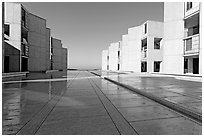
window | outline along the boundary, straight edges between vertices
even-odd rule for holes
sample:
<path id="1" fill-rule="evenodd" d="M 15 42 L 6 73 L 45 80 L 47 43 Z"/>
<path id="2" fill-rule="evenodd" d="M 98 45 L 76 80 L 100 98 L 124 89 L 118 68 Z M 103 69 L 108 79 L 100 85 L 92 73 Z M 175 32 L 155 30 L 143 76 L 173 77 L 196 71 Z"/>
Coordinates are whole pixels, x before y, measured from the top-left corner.
<path id="1" fill-rule="evenodd" d="M 160 49 L 160 44 L 161 38 L 154 38 L 154 49 Z"/>
<path id="2" fill-rule="evenodd" d="M 118 57 L 120 57 L 120 51 L 118 51 Z"/>
<path id="3" fill-rule="evenodd" d="M 118 70 L 120 70 L 120 64 L 118 64 Z"/>
<path id="4" fill-rule="evenodd" d="M 144 34 L 148 33 L 147 32 L 147 24 L 144 24 Z"/>
<path id="5" fill-rule="evenodd" d="M 8 37 L 10 34 L 10 25 L 8 24 L 4 24 L 4 35 L 5 33 Z"/>
<path id="6" fill-rule="evenodd" d="M 192 7 L 192 2 L 187 2 L 187 11 L 191 9 Z"/>
<path id="7" fill-rule="evenodd" d="M 147 62 L 141 62 L 141 72 L 147 72 Z"/>
<path id="8" fill-rule="evenodd" d="M 154 72 L 159 72 L 160 70 L 160 63 L 162 62 L 158 61 L 155 61 L 154 64 Z"/>
<path id="9" fill-rule="evenodd" d="M 107 70 L 109 70 L 109 65 L 107 65 Z"/>
<path id="10" fill-rule="evenodd" d="M 190 38 L 186 40 L 186 51 L 188 51 L 192 50 L 192 38 Z"/>
<path id="11" fill-rule="evenodd" d="M 109 56 L 107 56 L 107 60 L 109 60 Z"/>
<path id="12" fill-rule="evenodd" d="M 141 49 L 142 51 L 146 49 L 147 49 L 147 38 L 146 38 L 142 40 L 141 43 Z"/>

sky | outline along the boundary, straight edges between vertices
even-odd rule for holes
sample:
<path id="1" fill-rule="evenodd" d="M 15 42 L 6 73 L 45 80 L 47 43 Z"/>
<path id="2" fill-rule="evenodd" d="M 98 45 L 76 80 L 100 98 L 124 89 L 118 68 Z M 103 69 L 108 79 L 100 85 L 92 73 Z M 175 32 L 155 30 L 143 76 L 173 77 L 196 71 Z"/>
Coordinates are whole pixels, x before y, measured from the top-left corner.
<path id="1" fill-rule="evenodd" d="M 119 2 L 101 2 L 103 3 L 97 2 L 93 3 L 89 2 L 30 2 L 21 2 L 28 11 L 41 17 L 47 19 L 47 27 L 51 29 L 51 36 L 62 40 L 63 47 L 68 48 L 69 52 L 69 62 L 70 68 L 89 69 L 94 69 L 101 68 L 101 54 L 102 50 L 106 50 L 111 43 L 117 42 L 121 40 L 123 34 L 127 34 L 127 30 L 132 27 L 140 25 L 147 20 L 163 21 L 163 3 L 155 2 L 133 2 L 129 3 Z"/>

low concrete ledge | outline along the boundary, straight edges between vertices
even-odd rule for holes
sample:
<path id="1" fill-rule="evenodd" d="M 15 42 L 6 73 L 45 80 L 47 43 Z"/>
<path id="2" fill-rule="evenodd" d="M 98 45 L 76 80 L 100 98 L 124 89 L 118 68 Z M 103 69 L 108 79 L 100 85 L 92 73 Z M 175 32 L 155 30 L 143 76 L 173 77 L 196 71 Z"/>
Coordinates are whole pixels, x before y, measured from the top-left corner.
<path id="1" fill-rule="evenodd" d="M 49 70 L 45 71 L 45 73 L 50 73 L 60 71 L 58 70 Z"/>
<path id="2" fill-rule="evenodd" d="M 16 77 L 25 76 L 30 72 L 13 72 L 11 73 L 2 73 L 2 78 Z"/>
<path id="3" fill-rule="evenodd" d="M 195 77 L 202 78 L 202 75 L 198 74 L 177 74 L 167 73 L 153 72 L 151 74 L 165 75 L 174 76 L 182 76 L 191 77 Z"/>

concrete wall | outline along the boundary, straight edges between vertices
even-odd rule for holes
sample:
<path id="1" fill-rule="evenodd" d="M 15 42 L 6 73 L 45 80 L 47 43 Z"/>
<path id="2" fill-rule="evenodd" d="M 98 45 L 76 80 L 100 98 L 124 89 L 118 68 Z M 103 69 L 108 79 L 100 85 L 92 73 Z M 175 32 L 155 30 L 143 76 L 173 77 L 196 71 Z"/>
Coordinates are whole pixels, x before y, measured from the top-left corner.
<path id="1" fill-rule="evenodd" d="M 163 40 L 160 43 L 160 49 L 154 49 L 154 38 L 161 38 L 163 39 L 163 24 L 162 22 L 152 21 L 147 21 L 148 26 L 147 39 L 147 72 L 154 72 L 154 63 L 155 61 L 159 61 L 162 62 L 162 44 Z M 160 71 L 161 73 L 161 68 L 162 68 L 160 63 Z"/>
<path id="2" fill-rule="evenodd" d="M 29 14 L 29 30 L 28 35 L 29 53 L 29 57 L 28 70 L 31 71 L 46 71 L 47 65 L 46 61 L 49 57 L 48 54 L 46 54 L 47 49 L 49 48 L 47 43 L 46 42 L 46 34 L 47 36 L 46 29 L 46 20 L 33 14 Z"/>
<path id="3" fill-rule="evenodd" d="M 9 41 L 6 42 L 8 43 L 16 48 L 16 49 L 21 50 L 21 4 L 13 3 L 11 3 L 5 2 L 5 24 L 9 24 L 10 26 L 10 32 Z"/>
<path id="4" fill-rule="evenodd" d="M 56 70 L 62 70 L 62 64 L 61 60 L 62 52 L 62 47 L 61 40 L 54 38 L 52 38 L 52 43 L 53 53 L 52 57 L 53 55 L 52 59 L 53 57 L 53 69 Z"/>
<path id="5" fill-rule="evenodd" d="M 108 54 L 108 50 L 103 50 L 102 53 L 102 70 L 107 70 L 108 60 L 107 58 Z"/>
<path id="6" fill-rule="evenodd" d="M 51 33 L 50 30 L 51 32 L 50 28 L 46 28 L 46 47 L 45 45 L 46 49 L 46 70 L 50 70 L 51 68 L 50 51 L 51 53 L 50 49 L 51 47 L 50 44 L 51 46 L 50 39 L 51 39 L 50 34 Z"/>
<path id="7" fill-rule="evenodd" d="M 62 62 L 61 60 L 62 64 L 62 68 L 63 70 L 67 70 L 67 48 L 62 48 Z"/>
<path id="8" fill-rule="evenodd" d="M 121 47 L 121 70 L 126 71 L 128 70 L 128 64 L 129 64 L 127 60 L 128 60 L 129 56 L 128 51 L 129 53 L 128 48 L 128 34 L 124 35 L 122 35 L 122 39 L 121 44 L 122 44 Z"/>
<path id="9" fill-rule="evenodd" d="M 163 66 L 162 64 L 163 69 L 163 73 L 183 74 L 184 70 L 184 66 L 183 49 L 183 45 L 184 27 L 184 23 L 183 19 L 184 15 L 184 3 L 180 2 L 165 2 L 164 5 L 164 31 L 163 58 Z"/>
<path id="10" fill-rule="evenodd" d="M 199 74 L 203 75 L 202 74 L 202 44 L 201 46 L 202 42 L 201 44 L 202 33 L 200 33 L 199 46 Z M 201 21 L 202 17 L 202 12 L 201 3 L 199 3 L 200 5 L 199 4 L 200 8 L 199 6 L 200 14 L 199 19 L 200 17 L 199 24 L 200 24 L 199 27 L 200 30 L 203 30 L 202 27 L 201 23 L 202 25 L 202 19 Z"/>
<path id="11" fill-rule="evenodd" d="M 136 26 L 138 27 L 130 28 L 128 30 L 128 47 L 127 45 L 128 50 L 125 52 L 128 52 L 123 54 L 128 54 L 128 60 L 125 60 L 125 63 L 126 61 L 128 65 L 127 70 L 128 71 L 141 72 L 141 36 L 142 30 L 141 26 Z"/>
<path id="12" fill-rule="evenodd" d="M 9 55 L 10 57 L 9 67 L 10 71 L 14 71 L 18 72 L 21 70 L 20 59 L 21 41 L 21 4 L 14 3 L 10 3 L 6 2 L 4 4 L 4 23 L 9 25 L 9 33 L 8 40 L 5 40 L 6 44 L 7 43 L 4 47 L 6 48 L 2 51 L 6 52 L 4 54 L 4 56 Z M 11 54 L 10 53 L 8 50 L 8 49 L 13 50 L 10 52 L 14 53 L 14 51 L 18 51 L 20 53 Z M 16 59 L 16 61 L 14 62 L 11 60 Z M 7 71 L 6 69 L 5 71 Z M 12 62 L 14 63 L 11 63 Z"/>
<path id="13" fill-rule="evenodd" d="M 6 56 L 9 57 L 9 61 L 5 62 L 5 66 L 7 66 L 8 64 L 9 68 L 10 69 L 5 69 L 4 73 L 5 72 L 18 72 L 20 69 L 20 50 L 19 50 L 13 46 L 9 44 L 6 42 L 4 42 L 4 55 L 6 59 Z"/>
<path id="14" fill-rule="evenodd" d="M 118 42 L 116 43 L 111 43 L 108 50 L 109 54 L 109 70 L 116 71 L 118 70 L 118 57 L 119 43 Z"/>

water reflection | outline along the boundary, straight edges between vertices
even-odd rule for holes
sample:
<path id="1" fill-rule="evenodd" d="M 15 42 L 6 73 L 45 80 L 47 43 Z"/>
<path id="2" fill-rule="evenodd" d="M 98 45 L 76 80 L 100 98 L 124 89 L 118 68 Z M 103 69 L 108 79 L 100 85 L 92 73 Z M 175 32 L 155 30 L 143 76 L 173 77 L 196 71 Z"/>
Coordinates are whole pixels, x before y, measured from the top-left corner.
<path id="1" fill-rule="evenodd" d="M 47 79 L 52 77 L 54 81 L 36 81 L 40 78 L 35 75 L 32 75 L 32 74 L 25 79 L 35 78 L 36 80 L 35 82 L 21 82 L 19 81 L 7 83 L 5 82 L 2 83 L 2 125 L 3 131 L 2 129 L 3 134 L 16 134 L 21 127 L 24 125 L 36 114 L 37 114 L 46 103 L 54 97 L 52 96 L 58 96 L 66 89 L 67 85 L 67 79 L 65 78 L 63 80 L 59 81 L 55 80 L 54 76 L 55 77 L 59 79 L 61 75 L 62 76 L 66 76 L 66 73 L 62 73 L 59 75 L 54 75 L 48 74 L 48 76 L 44 76 L 43 78 Z"/>

